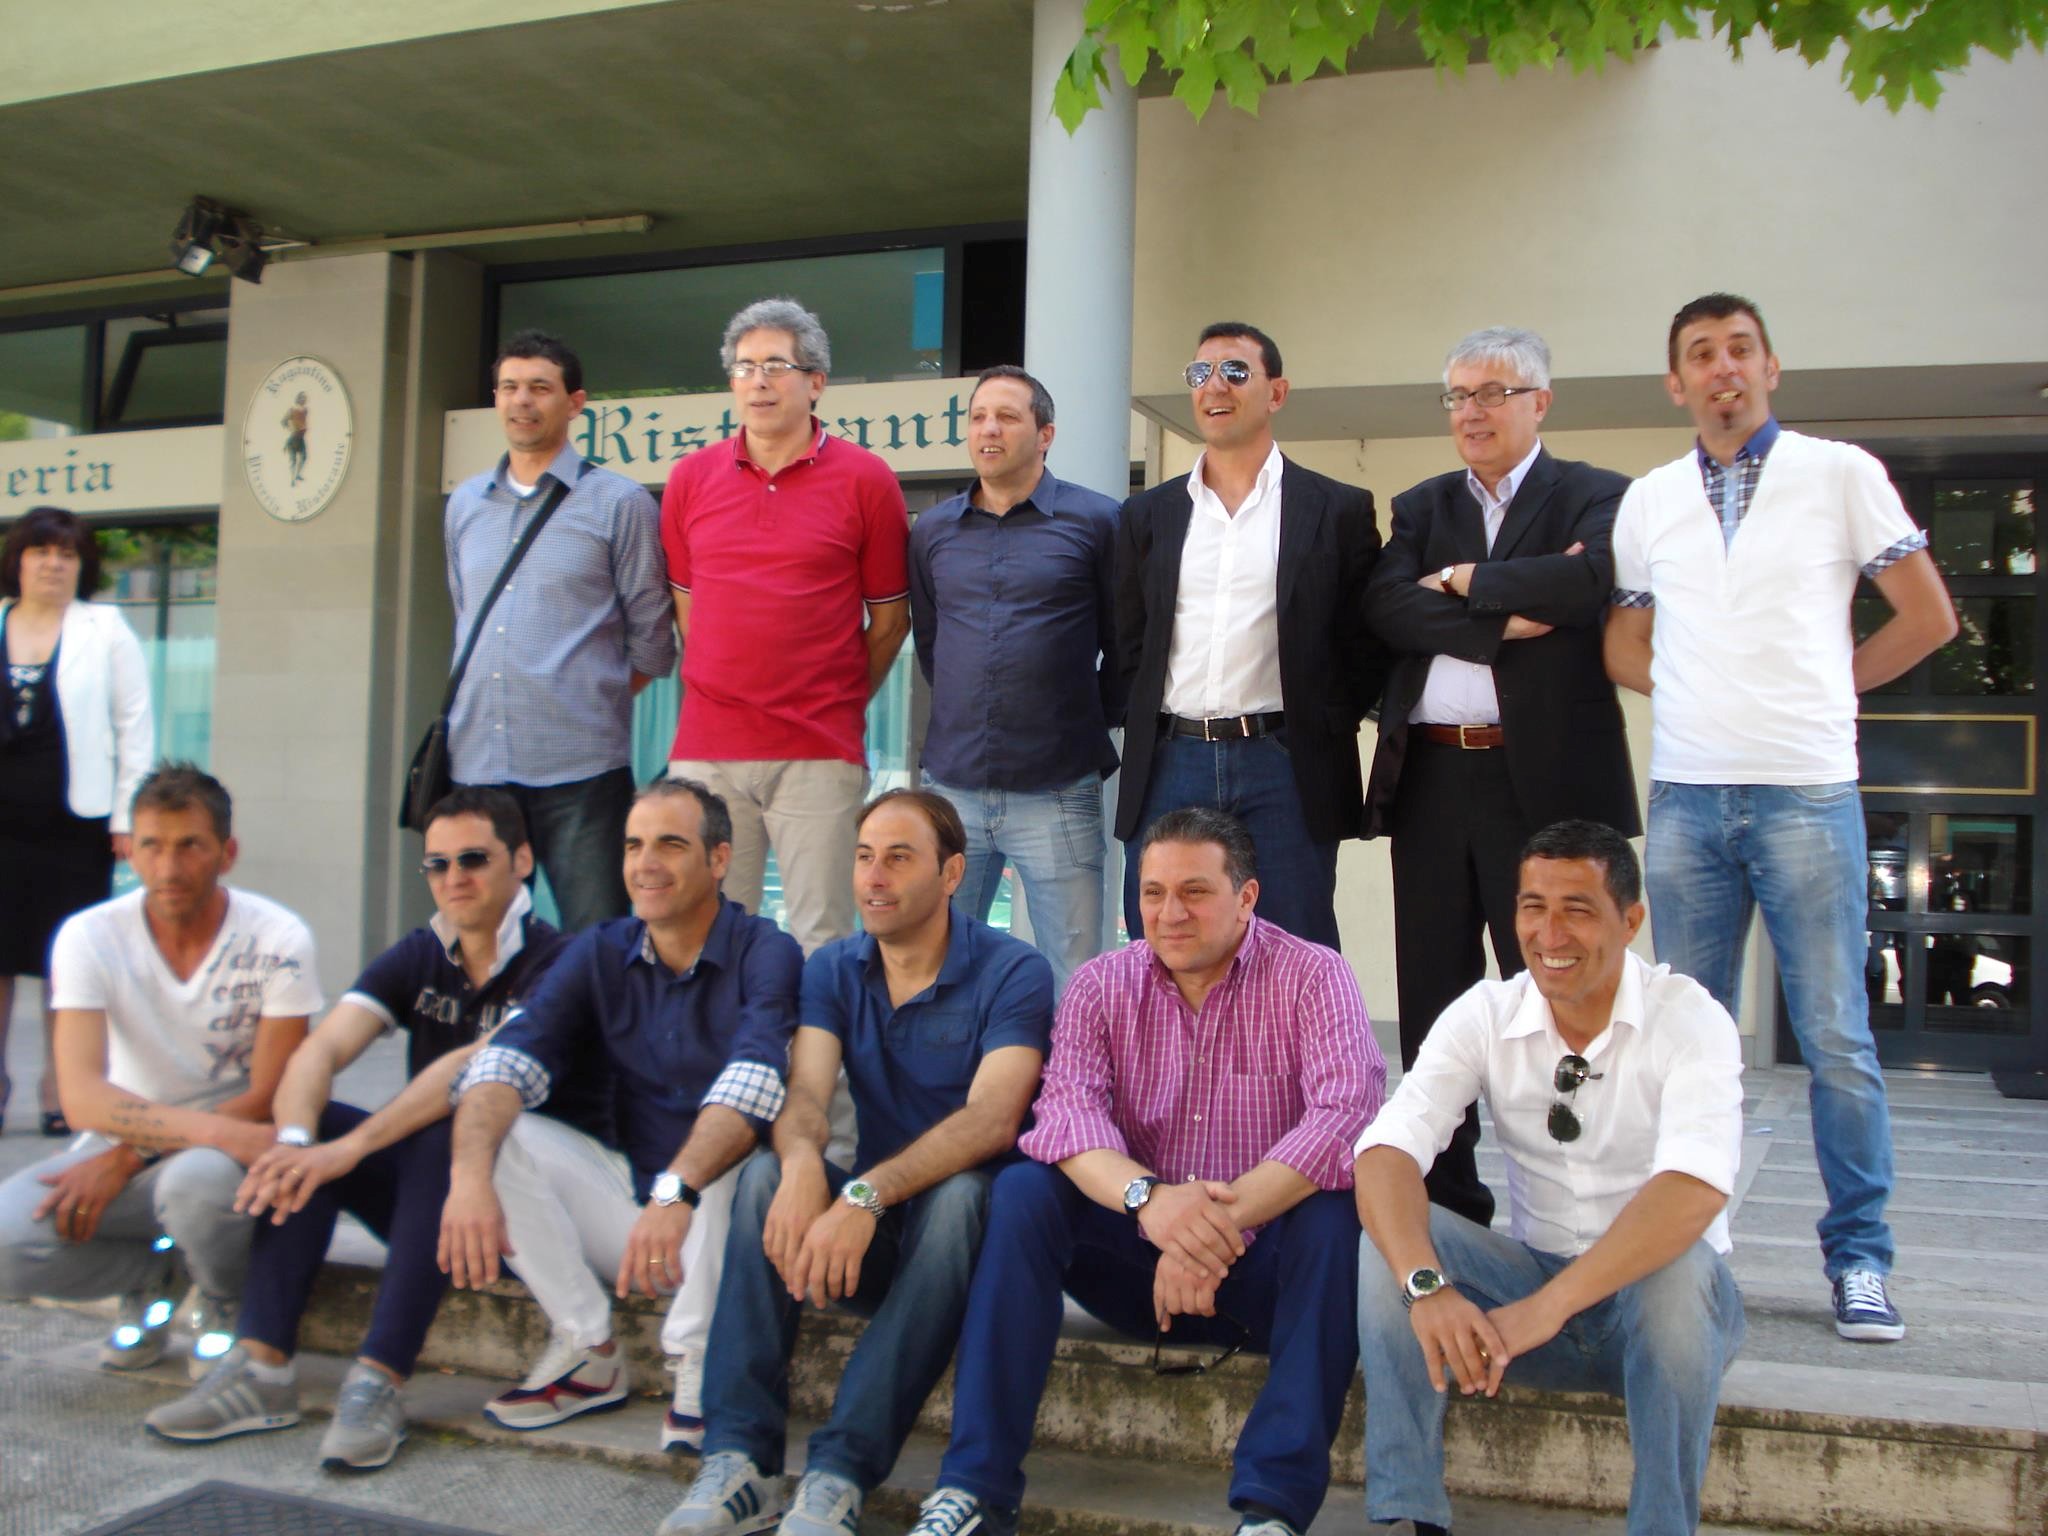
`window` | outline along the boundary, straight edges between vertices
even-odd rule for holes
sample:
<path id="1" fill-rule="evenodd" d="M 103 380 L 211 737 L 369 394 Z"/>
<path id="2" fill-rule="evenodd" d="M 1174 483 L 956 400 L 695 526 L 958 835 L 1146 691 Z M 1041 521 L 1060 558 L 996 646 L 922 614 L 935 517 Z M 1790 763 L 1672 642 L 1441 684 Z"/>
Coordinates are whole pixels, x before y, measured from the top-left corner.
<path id="1" fill-rule="evenodd" d="M 92 430 L 87 405 L 88 326 L 74 325 L 0 333 L 0 442 L 69 435 Z"/>

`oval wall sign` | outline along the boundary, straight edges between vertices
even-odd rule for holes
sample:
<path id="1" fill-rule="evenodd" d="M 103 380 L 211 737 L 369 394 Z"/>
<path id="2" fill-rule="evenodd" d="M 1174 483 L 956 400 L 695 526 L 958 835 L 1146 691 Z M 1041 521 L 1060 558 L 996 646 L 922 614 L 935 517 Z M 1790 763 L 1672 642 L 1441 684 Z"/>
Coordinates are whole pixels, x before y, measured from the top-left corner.
<path id="1" fill-rule="evenodd" d="M 352 453 L 353 419 L 349 396 L 337 372 L 327 362 L 301 355 L 274 367 L 253 395 L 245 419 L 242 444 L 244 472 L 253 494 L 272 518 L 298 523 L 316 516 L 330 504 L 345 479 Z"/>

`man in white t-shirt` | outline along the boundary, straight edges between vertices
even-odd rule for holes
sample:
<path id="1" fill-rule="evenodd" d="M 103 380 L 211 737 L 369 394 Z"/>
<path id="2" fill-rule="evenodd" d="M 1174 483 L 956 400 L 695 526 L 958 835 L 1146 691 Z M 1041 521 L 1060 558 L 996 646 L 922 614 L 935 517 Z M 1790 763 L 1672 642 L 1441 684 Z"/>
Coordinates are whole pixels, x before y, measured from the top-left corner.
<path id="1" fill-rule="evenodd" d="M 1780 429 L 1770 409 L 1780 370 L 1756 306 L 1732 294 L 1710 294 L 1681 308 L 1669 328 L 1667 392 L 1698 426 L 1696 450 L 1638 480 L 1625 496 L 1614 530 L 1615 592 L 1604 636 L 1609 676 L 1653 697 L 1647 876 L 1657 959 L 1699 980 L 1730 1013 L 1736 1012 L 1743 948 L 1754 910 L 1761 906 L 1801 1054 L 1810 1068 L 1813 1136 L 1829 1206 L 1818 1227 L 1838 1334 L 1852 1340 L 1896 1341 L 1905 1328 L 1885 1289 L 1894 1249 L 1884 1211 L 1894 1176 L 1887 1101 L 1869 1021 L 1865 980 L 1868 867 L 1856 745 L 1857 695 L 1901 675 L 1957 633 L 1953 607 L 1919 530 L 1876 459 L 1855 447 Z M 1853 640 L 1849 611 L 1860 577 L 1872 581 L 1894 614 L 1860 645 Z"/>
<path id="2" fill-rule="evenodd" d="M 145 778 L 134 799 L 132 861 L 143 888 L 74 914 L 53 942 L 50 990 L 56 1021 L 54 1062 L 66 1117 L 82 1133 L 67 1149 L 0 1182 L 0 1297 L 120 1298 L 119 1322 L 100 1353 L 104 1367 L 133 1371 L 160 1359 L 172 1308 L 170 1292 L 179 1257 L 200 1295 L 191 1363 L 195 1377 L 229 1347 L 248 1258 L 252 1220 L 233 1211 L 244 1167 L 274 1143 L 270 1101 L 288 1058 L 321 1005 L 312 938 L 303 921 L 275 902 L 220 883 L 236 858 L 229 796 L 219 782 L 191 765 L 169 764 Z"/>

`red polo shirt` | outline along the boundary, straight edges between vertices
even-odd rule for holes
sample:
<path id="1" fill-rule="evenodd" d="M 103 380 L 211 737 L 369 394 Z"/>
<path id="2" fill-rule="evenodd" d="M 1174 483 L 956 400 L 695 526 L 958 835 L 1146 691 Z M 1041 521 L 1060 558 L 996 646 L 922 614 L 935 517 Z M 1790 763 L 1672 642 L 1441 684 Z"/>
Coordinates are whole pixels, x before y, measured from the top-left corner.
<path id="1" fill-rule="evenodd" d="M 894 474 L 876 454 L 825 431 L 815 418 L 811 451 L 769 477 L 746 454 L 744 432 L 694 452 L 674 466 L 663 496 L 661 531 L 671 585 L 692 595 L 691 618 L 681 666 L 683 697 L 672 757 L 713 761 L 838 759 L 862 764 L 868 694 L 865 605 L 905 599 L 908 522 L 904 498 Z"/>

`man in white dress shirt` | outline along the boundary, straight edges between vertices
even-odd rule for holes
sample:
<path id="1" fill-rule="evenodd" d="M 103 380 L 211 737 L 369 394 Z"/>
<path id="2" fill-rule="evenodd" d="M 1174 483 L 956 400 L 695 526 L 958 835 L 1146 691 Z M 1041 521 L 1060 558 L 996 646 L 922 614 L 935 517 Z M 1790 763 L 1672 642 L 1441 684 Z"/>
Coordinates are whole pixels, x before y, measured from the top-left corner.
<path id="1" fill-rule="evenodd" d="M 1601 823 L 1566 820 L 1537 833 L 1523 850 L 1516 924 L 1527 971 L 1506 982 L 1479 982 L 1443 1013 L 1390 1103 L 1360 1139 L 1354 1177 L 1366 1245 L 1361 1251 L 1360 1330 L 1366 1397 L 1367 1518 L 1426 1536 L 1451 1528 L 1442 1470 L 1447 1373 L 1464 1394 L 1494 1393 L 1511 1370 L 1517 1384 L 1622 1395 L 1635 1459 L 1627 1528 L 1631 1536 L 1693 1532 L 1722 1376 L 1744 1337 L 1742 1302 L 1724 1258 L 1730 1246 L 1725 1211 L 1739 1165 L 1742 1098 L 1738 1033 L 1728 1013 L 1697 983 L 1628 952 L 1644 917 L 1637 860 L 1626 839 Z M 1483 1092 L 1508 1166 L 1509 1233 L 1495 1233 L 1428 1201 L 1421 1175 Z"/>

